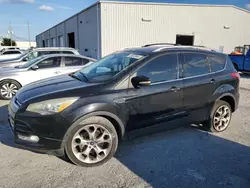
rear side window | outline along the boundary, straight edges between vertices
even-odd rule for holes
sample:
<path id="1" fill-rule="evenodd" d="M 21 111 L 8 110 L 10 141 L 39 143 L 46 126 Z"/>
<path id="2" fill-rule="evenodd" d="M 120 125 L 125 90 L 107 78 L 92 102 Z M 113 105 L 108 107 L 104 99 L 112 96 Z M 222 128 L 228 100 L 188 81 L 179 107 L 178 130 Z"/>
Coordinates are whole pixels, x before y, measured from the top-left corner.
<path id="1" fill-rule="evenodd" d="M 218 56 L 209 56 L 209 60 L 211 68 L 211 71 L 214 72 L 222 70 L 224 68 L 226 60 L 224 56 L 220 56 L 216 55 Z"/>
<path id="2" fill-rule="evenodd" d="M 177 54 L 167 54 L 169 55 L 164 55 L 156 58 L 151 61 L 142 67 L 137 71 L 137 75 L 143 75 L 149 77 L 151 81 L 151 83 L 155 83 L 164 81 L 168 81 L 172 80 L 177 79 L 178 71 L 178 63 Z"/>
<path id="3" fill-rule="evenodd" d="M 205 74 L 210 73 L 210 69 L 208 60 L 207 56 L 202 54 L 189 53 L 187 54 L 183 54 L 185 62 L 184 61 L 183 68 L 183 73 L 185 78 L 189 77 L 202 75 Z"/>
<path id="4" fill-rule="evenodd" d="M 5 55 L 17 54 L 21 54 L 21 52 L 17 51 L 9 51 L 2 53 Z"/>
<path id="5" fill-rule="evenodd" d="M 71 51 L 62 51 L 63 54 L 75 54 Z"/>
<path id="6" fill-rule="evenodd" d="M 65 57 L 65 66 L 79 66 L 87 64 L 89 61 L 90 60 L 74 57 Z"/>

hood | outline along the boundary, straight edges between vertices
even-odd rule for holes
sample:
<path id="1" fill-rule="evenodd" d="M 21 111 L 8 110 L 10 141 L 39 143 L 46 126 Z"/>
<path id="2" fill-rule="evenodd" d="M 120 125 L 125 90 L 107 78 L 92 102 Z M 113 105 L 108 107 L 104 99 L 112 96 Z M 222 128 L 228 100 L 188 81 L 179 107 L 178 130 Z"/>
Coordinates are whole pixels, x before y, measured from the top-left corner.
<path id="1" fill-rule="evenodd" d="M 28 84 L 18 91 L 16 97 L 19 102 L 23 104 L 26 103 L 31 103 L 34 101 L 40 101 L 47 100 L 55 98 L 67 97 L 80 96 L 83 94 L 82 89 L 91 86 L 99 85 L 97 84 L 90 84 L 76 79 L 66 74 L 67 75 L 63 75 L 46 79 Z"/>

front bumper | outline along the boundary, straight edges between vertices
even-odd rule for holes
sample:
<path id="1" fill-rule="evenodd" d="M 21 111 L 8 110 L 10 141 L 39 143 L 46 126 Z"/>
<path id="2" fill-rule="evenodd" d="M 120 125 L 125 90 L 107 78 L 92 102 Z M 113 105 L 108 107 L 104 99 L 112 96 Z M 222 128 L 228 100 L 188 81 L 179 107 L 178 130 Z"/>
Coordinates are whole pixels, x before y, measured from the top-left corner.
<path id="1" fill-rule="evenodd" d="M 68 121 L 59 114 L 52 115 L 48 116 L 39 116 L 35 114 L 28 113 L 21 109 L 19 104 L 15 103 L 15 97 L 10 103 L 8 108 L 9 112 L 9 124 L 13 132 L 15 143 L 22 148 L 37 152 L 46 153 L 62 156 L 63 154 L 64 143 L 63 139 L 66 132 L 70 124 Z M 33 135 L 39 137 L 39 142 L 34 142 L 22 139 L 19 137 L 29 137 Z"/>

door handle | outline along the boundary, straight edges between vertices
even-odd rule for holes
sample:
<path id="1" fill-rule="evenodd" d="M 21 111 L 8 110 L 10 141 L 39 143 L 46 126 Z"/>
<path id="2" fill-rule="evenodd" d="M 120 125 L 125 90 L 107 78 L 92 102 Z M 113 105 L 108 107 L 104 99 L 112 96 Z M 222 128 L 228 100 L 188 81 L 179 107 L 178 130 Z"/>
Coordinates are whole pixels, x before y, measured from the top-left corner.
<path id="1" fill-rule="evenodd" d="M 211 84 L 215 83 L 215 79 L 211 79 L 210 82 Z"/>
<path id="2" fill-rule="evenodd" d="M 60 74 L 61 72 L 60 71 L 56 71 L 55 74 Z"/>
<path id="3" fill-rule="evenodd" d="M 176 92 L 180 90 L 181 89 L 175 86 L 172 86 L 170 89 L 170 91 Z"/>

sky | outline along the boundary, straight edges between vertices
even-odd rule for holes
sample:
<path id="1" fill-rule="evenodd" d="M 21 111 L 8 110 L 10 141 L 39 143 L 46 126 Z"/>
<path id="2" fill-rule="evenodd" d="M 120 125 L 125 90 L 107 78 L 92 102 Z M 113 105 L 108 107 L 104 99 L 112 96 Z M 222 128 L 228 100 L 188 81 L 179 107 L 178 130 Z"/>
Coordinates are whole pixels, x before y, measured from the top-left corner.
<path id="1" fill-rule="evenodd" d="M 67 18 L 73 15 L 87 7 L 92 4 L 98 0 L 0 0 L 0 36 L 4 37 L 8 36 L 8 32 L 10 24 L 13 32 L 14 38 L 18 40 L 28 40 L 28 22 L 30 26 L 30 32 L 31 40 L 35 40 L 35 36 Z M 187 0 L 123 0 L 126 1 L 142 1 L 159 2 L 176 3 L 205 4 L 221 4 L 234 5 L 250 10 L 250 0 Z"/>

